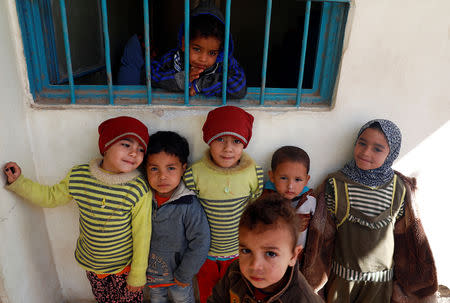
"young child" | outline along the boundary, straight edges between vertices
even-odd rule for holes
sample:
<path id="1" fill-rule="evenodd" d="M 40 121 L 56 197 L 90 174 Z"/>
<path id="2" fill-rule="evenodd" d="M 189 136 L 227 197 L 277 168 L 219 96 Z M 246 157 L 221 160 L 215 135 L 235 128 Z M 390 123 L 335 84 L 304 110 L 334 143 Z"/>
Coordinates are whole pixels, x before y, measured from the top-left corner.
<path id="1" fill-rule="evenodd" d="M 193 278 L 205 261 L 210 246 L 210 235 L 209 226 L 204 212 L 193 191 L 188 190 L 181 179 L 186 168 L 189 151 L 189 146 L 187 140 L 176 133 L 168 131 L 161 131 L 150 136 L 146 162 L 147 178 L 153 193 L 153 203 L 152 236 L 147 274 L 147 284 L 150 288 L 150 299 L 152 303 L 169 302 L 168 297 L 174 302 L 195 303 L 192 284 Z"/>
<path id="2" fill-rule="evenodd" d="M 6 188 L 35 204 L 44 207 L 54 207 L 68 203 L 73 200 L 77 203 L 80 214 L 80 232 L 75 251 L 75 259 L 81 267 L 85 269 L 97 302 L 143 302 L 142 288 L 145 284 L 151 228 L 151 194 L 144 178 L 137 169 L 142 162 L 147 148 L 148 130 L 144 124 L 132 117 L 122 116 L 104 121 L 98 128 L 99 134 L 99 148 L 103 158 L 92 160 L 89 164 L 75 165 L 61 182 L 52 186 L 43 186 L 24 177 L 19 166 L 14 162 L 7 163 L 4 169 L 9 184 Z"/>
<path id="3" fill-rule="evenodd" d="M 298 237 L 298 218 L 290 205 L 289 201 L 276 194 L 269 194 L 262 197 L 247 206 L 240 220 L 239 227 L 239 248 L 240 252 L 239 259 L 232 263 L 228 269 L 226 274 L 214 288 L 212 296 L 207 300 L 211 303 L 254 302 L 324 302 L 314 292 L 298 269 L 297 256 L 302 247 L 296 244 Z"/>
<path id="4" fill-rule="evenodd" d="M 268 172 L 270 181 L 266 182 L 264 192 L 270 192 L 277 191 L 282 197 L 291 201 L 291 206 L 295 209 L 299 219 L 299 237 L 296 245 L 301 245 L 302 249 L 299 255 L 299 259 L 301 262 L 301 256 L 306 242 L 309 223 L 315 211 L 316 205 L 316 199 L 312 194 L 312 190 L 306 186 L 310 178 L 309 174 L 310 164 L 310 159 L 308 155 L 303 149 L 293 146 L 283 146 L 275 151 L 272 157 L 271 166 L 271 171 Z"/>
<path id="5" fill-rule="evenodd" d="M 224 43 L 224 19 L 222 13 L 212 5 L 202 4 L 193 11 L 190 19 L 189 68 L 189 92 L 190 96 L 201 94 L 207 96 L 221 96 L 222 94 Z M 184 91 L 185 74 L 184 55 L 185 46 L 184 39 L 184 26 L 182 26 L 179 33 L 178 42 L 178 47 L 169 51 L 158 60 L 154 60 L 151 65 L 151 74 L 152 86 L 162 88 L 171 91 Z M 234 99 L 243 98 L 246 94 L 246 80 L 244 72 L 240 65 L 233 56 L 233 42 L 230 36 L 228 59 L 227 90 L 227 97 Z"/>
<path id="6" fill-rule="evenodd" d="M 413 207 L 413 194 L 415 187 L 415 179 L 408 178 L 393 170 L 391 166 L 399 154 L 401 143 L 401 132 L 392 121 L 379 119 L 370 121 L 363 126 L 359 132 L 354 147 L 352 160 L 339 171 L 328 176 L 324 184 L 326 204 L 328 211 L 328 220 L 321 221 L 329 223 L 322 228 L 323 240 L 316 247 L 327 253 L 321 252 L 319 257 L 308 259 L 305 254 L 305 276 L 314 288 L 319 289 L 323 283 L 322 277 L 329 276 L 325 291 L 326 302 L 427 302 L 427 297 L 433 296 L 437 289 L 436 269 L 431 251 L 422 226 Z"/>
<path id="7" fill-rule="evenodd" d="M 263 170 L 242 150 L 248 146 L 252 134 L 253 116 L 240 108 L 232 106 L 223 106 L 210 111 L 203 126 L 203 139 L 210 147 L 203 158 L 187 170 L 184 177 L 187 187 L 195 191 L 206 213 L 211 231 L 211 245 L 207 259 L 197 275 L 201 302 L 204 303 L 218 280 L 222 277 L 228 266 L 238 255 L 238 227 L 240 216 L 249 200 L 255 199 L 262 193 L 263 181 Z"/>

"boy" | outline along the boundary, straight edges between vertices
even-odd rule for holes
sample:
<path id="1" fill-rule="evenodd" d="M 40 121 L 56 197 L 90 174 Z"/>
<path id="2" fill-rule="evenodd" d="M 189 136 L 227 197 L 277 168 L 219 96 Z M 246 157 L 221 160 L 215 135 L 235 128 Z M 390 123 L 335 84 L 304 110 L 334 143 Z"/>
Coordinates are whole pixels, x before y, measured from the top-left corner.
<path id="1" fill-rule="evenodd" d="M 208 223 L 204 212 L 193 191 L 188 190 L 181 179 L 186 168 L 189 151 L 188 141 L 176 133 L 168 131 L 161 131 L 150 136 L 146 162 L 147 178 L 153 193 L 153 203 L 152 236 L 147 274 L 147 284 L 150 288 L 150 298 L 152 303 L 168 302 L 169 295 L 173 302 L 194 303 L 194 298 L 192 284 L 192 279 L 206 259 L 210 242 L 210 235 Z"/>
<path id="2" fill-rule="evenodd" d="M 80 213 L 80 232 L 75 251 L 75 258 L 79 265 L 86 270 L 95 297 L 98 302 L 143 302 L 142 288 L 145 284 L 151 228 L 151 195 L 144 178 L 137 169 L 142 162 L 147 148 L 148 136 L 148 129 L 143 123 L 132 117 L 123 116 L 104 121 L 98 128 L 99 134 L 99 148 L 103 158 L 93 160 L 88 164 L 76 165 L 61 182 L 52 186 L 43 186 L 24 177 L 19 166 L 12 162 L 6 164 L 5 169 L 9 184 L 6 188 L 35 204 L 44 207 L 54 207 L 65 204 L 73 200 L 77 203 Z"/>
<path id="3" fill-rule="evenodd" d="M 203 139 L 210 147 L 203 158 L 187 170 L 184 177 L 187 187 L 195 191 L 206 213 L 211 230 L 211 245 L 207 259 L 197 275 L 201 302 L 204 303 L 218 280 L 223 276 L 229 264 L 238 257 L 239 250 L 238 245 L 238 226 L 240 217 L 248 201 L 255 199 L 262 193 L 263 181 L 263 170 L 242 150 L 248 146 L 252 134 L 253 116 L 240 108 L 232 106 L 223 106 L 210 111 L 203 126 Z"/>
<path id="4" fill-rule="evenodd" d="M 309 174 L 310 160 L 308 155 L 303 149 L 293 146 L 284 146 L 275 151 L 272 157 L 271 166 L 271 171 L 268 172 L 270 180 L 265 185 L 265 193 L 276 191 L 283 197 L 291 201 L 291 205 L 295 210 L 300 219 L 299 238 L 296 244 L 302 246 L 302 251 L 305 246 L 309 223 L 316 207 L 316 199 L 312 194 L 312 190 L 306 186 L 310 178 Z M 302 254 L 300 253 L 300 261 Z"/>
<path id="5" fill-rule="evenodd" d="M 324 302 L 313 291 L 303 276 L 298 270 L 297 256 L 302 248 L 296 244 L 298 236 L 298 218 L 286 199 L 274 194 L 270 194 L 262 197 L 247 206 L 240 220 L 239 227 L 239 245 L 240 255 L 238 260 L 231 264 L 225 275 L 214 288 L 212 296 L 208 298 L 208 303 L 231 302 Z"/>
<path id="6" fill-rule="evenodd" d="M 202 3 L 198 8 L 193 11 L 190 20 L 189 63 L 189 94 L 192 96 L 199 94 L 206 96 L 222 96 L 224 37 L 224 19 L 222 13 L 214 6 Z M 184 39 L 184 26 L 182 26 L 179 32 L 178 38 L 178 47 L 169 51 L 158 60 L 153 60 L 151 66 L 151 76 L 152 86 L 162 88 L 171 91 L 184 91 L 185 74 L 184 55 L 185 46 Z M 227 94 L 227 98 L 238 99 L 243 98 L 246 94 L 246 78 L 243 70 L 239 64 L 233 56 L 233 42 L 230 35 L 229 51 L 228 55 Z"/>

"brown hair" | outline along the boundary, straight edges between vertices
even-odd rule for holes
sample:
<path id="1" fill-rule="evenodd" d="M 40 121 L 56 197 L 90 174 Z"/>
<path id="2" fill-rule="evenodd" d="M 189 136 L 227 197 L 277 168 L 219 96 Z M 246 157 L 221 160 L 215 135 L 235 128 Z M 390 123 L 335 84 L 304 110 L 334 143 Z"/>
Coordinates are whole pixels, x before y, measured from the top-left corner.
<path id="1" fill-rule="evenodd" d="M 307 153 L 302 149 L 298 147 L 292 146 L 283 146 L 275 151 L 272 157 L 271 164 L 271 170 L 274 172 L 278 166 L 282 163 L 287 162 L 297 162 L 303 164 L 306 168 L 308 175 L 310 168 L 310 159 Z"/>
<path id="2" fill-rule="evenodd" d="M 239 228 L 245 228 L 251 231 L 257 228 L 261 228 L 264 230 L 270 229 L 284 223 L 292 236 L 292 243 L 293 249 L 295 249 L 299 233 L 299 220 L 294 210 L 290 205 L 290 201 L 276 193 L 275 193 L 262 196 L 255 201 L 249 204 L 245 209 L 240 219 Z"/>

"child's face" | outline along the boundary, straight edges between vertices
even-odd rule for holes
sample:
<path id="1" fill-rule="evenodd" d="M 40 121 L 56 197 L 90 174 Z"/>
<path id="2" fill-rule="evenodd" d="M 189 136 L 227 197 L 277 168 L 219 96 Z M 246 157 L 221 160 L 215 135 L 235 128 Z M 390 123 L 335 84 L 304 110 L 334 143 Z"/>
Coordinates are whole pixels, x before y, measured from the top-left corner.
<path id="1" fill-rule="evenodd" d="M 245 227 L 241 227 L 239 231 L 239 261 L 240 271 L 249 282 L 255 287 L 268 292 L 276 291 L 278 287 L 277 283 L 283 278 L 288 267 L 295 265 L 300 248 L 302 247 L 298 246 L 293 249 L 293 237 L 286 224 L 281 222 L 264 230 L 257 226 L 252 231 Z"/>
<path id="2" fill-rule="evenodd" d="M 113 173 L 127 173 L 137 169 L 142 162 L 144 157 L 144 148 L 136 139 L 132 138 L 125 138 L 125 139 L 118 141 L 110 146 L 106 151 L 101 165 L 103 169 Z"/>
<path id="3" fill-rule="evenodd" d="M 238 139 L 232 136 L 227 135 L 216 139 L 210 143 L 210 153 L 214 163 L 220 167 L 225 168 L 230 168 L 236 166 L 241 158 L 244 147 L 243 143 Z"/>
<path id="4" fill-rule="evenodd" d="M 269 171 L 269 175 L 270 179 L 274 184 L 277 192 L 282 196 L 287 199 L 292 199 L 298 196 L 302 191 L 309 181 L 310 177 L 307 173 L 307 170 L 304 164 L 299 162 L 286 161 L 281 163 L 276 167 L 275 171 Z"/>
<path id="5" fill-rule="evenodd" d="M 359 137 L 354 148 L 354 159 L 359 169 L 366 170 L 375 169 L 383 165 L 390 151 L 388 143 L 383 133 L 377 129 L 367 128 Z"/>
<path id="6" fill-rule="evenodd" d="M 220 51 L 220 46 L 221 42 L 217 38 L 213 37 L 202 37 L 200 36 L 190 40 L 189 49 L 189 60 L 190 66 L 197 69 L 203 71 L 211 66 L 215 63 Z M 181 49 L 184 51 L 184 42 Z"/>
<path id="7" fill-rule="evenodd" d="M 170 197 L 179 184 L 186 168 L 186 164 L 182 164 L 177 156 L 165 153 L 166 152 L 161 152 L 156 154 L 148 155 L 146 164 L 147 178 L 150 185 L 157 193 L 160 197 Z"/>

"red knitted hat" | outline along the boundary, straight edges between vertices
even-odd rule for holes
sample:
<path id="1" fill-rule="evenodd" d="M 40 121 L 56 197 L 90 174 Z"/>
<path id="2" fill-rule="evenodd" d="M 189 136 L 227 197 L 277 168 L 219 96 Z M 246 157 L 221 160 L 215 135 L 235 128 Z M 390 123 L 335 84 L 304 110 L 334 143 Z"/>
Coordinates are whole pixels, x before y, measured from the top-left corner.
<path id="1" fill-rule="evenodd" d="M 132 138 L 136 139 L 138 143 L 143 146 L 146 153 L 149 136 L 147 127 L 140 121 L 134 118 L 126 116 L 119 116 L 121 117 L 112 118 L 105 121 L 100 124 L 98 128 L 99 136 L 99 149 L 102 156 L 110 146 L 120 140 L 128 138 Z"/>
<path id="2" fill-rule="evenodd" d="M 244 144 L 244 148 L 246 148 L 252 136 L 252 128 L 254 117 L 239 107 L 231 106 L 224 106 L 215 109 L 209 112 L 206 120 L 203 126 L 203 139 L 208 145 L 216 139 L 223 136 L 230 135 L 238 139 Z"/>

